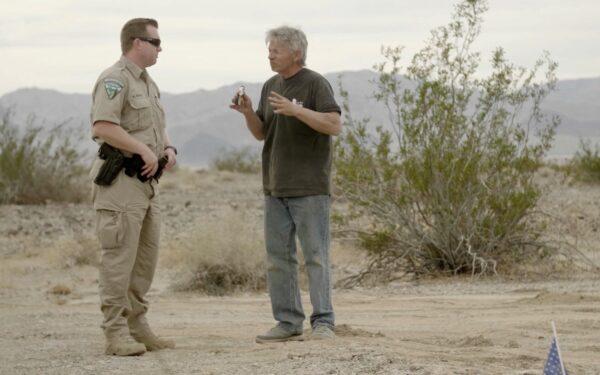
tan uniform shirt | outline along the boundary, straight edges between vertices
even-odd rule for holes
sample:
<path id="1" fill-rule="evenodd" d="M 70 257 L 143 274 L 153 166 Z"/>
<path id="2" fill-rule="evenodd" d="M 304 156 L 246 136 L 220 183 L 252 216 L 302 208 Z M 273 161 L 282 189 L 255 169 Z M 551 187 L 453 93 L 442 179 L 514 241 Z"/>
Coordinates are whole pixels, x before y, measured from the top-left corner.
<path id="1" fill-rule="evenodd" d="M 94 87 L 92 97 L 91 122 L 93 124 L 98 121 L 106 121 L 119 125 L 133 137 L 144 143 L 160 158 L 164 153 L 164 141 L 163 137 L 165 125 L 165 113 L 160 101 L 160 92 L 155 82 L 151 79 L 146 70 L 141 68 L 123 56 L 116 63 L 101 74 Z M 131 155 L 124 152 L 127 157 Z"/>

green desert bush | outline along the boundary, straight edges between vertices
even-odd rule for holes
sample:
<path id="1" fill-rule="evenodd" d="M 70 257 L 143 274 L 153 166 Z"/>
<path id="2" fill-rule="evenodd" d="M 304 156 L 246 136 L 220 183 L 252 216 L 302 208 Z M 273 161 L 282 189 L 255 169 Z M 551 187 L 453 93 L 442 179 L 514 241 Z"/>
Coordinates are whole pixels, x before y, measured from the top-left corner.
<path id="1" fill-rule="evenodd" d="M 0 203 L 33 204 L 43 203 L 49 200 L 76 202 L 82 201 L 87 195 L 89 189 L 85 186 L 86 160 L 86 153 L 77 149 L 76 143 L 81 137 L 74 136 L 73 132 L 63 126 L 59 125 L 46 132 L 43 128 L 32 126 L 32 120 L 23 126 L 13 123 L 11 114 L 7 113 L 0 120 Z"/>
<path id="2" fill-rule="evenodd" d="M 600 183 L 600 147 L 598 144 L 592 145 L 588 140 L 587 142 L 582 140 L 580 143 L 580 147 L 569 164 L 569 172 L 576 180 L 591 183 Z"/>
<path id="3" fill-rule="evenodd" d="M 481 0 L 464 0 L 457 5 L 452 21 L 447 25 L 434 30 L 427 45 L 415 55 L 404 70 L 400 65 L 402 48 L 383 48 L 384 62 L 376 66 L 378 76 L 375 98 L 384 103 L 389 111 L 392 128 L 369 126 L 369 120 L 354 120 L 348 107 L 348 93 L 340 88 L 344 97 L 345 129 L 336 144 L 335 178 L 341 201 L 346 202 L 349 210 L 338 223 L 369 252 L 370 261 L 364 271 L 347 280 L 350 284 L 369 274 L 396 276 L 400 273 L 418 274 L 473 274 L 495 273 L 498 265 L 505 261 L 511 264 L 537 252 L 542 243 L 538 241 L 544 225 L 531 218 L 541 192 L 532 179 L 551 143 L 559 118 L 546 118 L 540 109 L 540 103 L 556 83 L 556 65 L 546 53 L 530 70 L 510 64 L 501 48 L 496 49 L 491 60 L 492 73 L 485 79 L 476 75 L 481 55 L 473 50 L 473 44 L 479 34 L 487 3 Z"/>
<path id="4" fill-rule="evenodd" d="M 171 287 L 177 291 L 198 291 L 211 295 L 224 295 L 237 292 L 256 291 L 263 291 L 266 287 L 266 266 L 262 233 L 256 219 L 247 217 L 248 213 L 228 211 L 218 217 L 207 221 L 202 220 L 197 222 L 196 229 L 182 235 L 167 246 L 161 261 L 166 267 L 176 269 L 176 274 Z"/>
<path id="5" fill-rule="evenodd" d="M 222 150 L 219 155 L 212 160 L 212 168 L 221 171 L 227 171 L 251 174 L 260 172 L 261 168 L 260 156 L 259 153 L 250 147 L 246 147 L 238 149 L 232 149 Z"/>

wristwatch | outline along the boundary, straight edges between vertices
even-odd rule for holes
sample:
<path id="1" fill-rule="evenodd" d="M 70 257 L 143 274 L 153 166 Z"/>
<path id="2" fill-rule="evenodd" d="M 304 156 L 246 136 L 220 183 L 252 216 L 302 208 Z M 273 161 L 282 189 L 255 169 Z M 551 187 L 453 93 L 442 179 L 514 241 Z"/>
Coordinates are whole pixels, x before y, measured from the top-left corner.
<path id="1" fill-rule="evenodd" d="M 174 146 L 170 145 L 166 146 L 164 148 L 165 152 L 168 149 L 172 149 L 174 151 L 175 155 L 178 155 L 178 151 L 177 150 Z"/>

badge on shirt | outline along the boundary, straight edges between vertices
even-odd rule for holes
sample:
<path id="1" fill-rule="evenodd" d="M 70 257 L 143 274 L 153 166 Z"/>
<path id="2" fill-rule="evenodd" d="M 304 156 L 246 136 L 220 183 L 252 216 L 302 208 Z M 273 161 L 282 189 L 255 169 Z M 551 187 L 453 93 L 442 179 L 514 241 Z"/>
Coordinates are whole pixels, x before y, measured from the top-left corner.
<path id="1" fill-rule="evenodd" d="M 113 99 L 123 88 L 123 85 L 118 81 L 114 79 L 105 79 L 104 81 L 104 85 L 107 95 L 109 99 Z"/>

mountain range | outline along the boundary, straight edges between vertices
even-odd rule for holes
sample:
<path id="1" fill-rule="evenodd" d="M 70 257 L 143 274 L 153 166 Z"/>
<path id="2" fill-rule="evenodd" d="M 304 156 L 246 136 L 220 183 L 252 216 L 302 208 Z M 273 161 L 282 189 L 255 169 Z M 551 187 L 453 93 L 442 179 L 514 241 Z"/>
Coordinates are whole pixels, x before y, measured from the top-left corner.
<path id="1" fill-rule="evenodd" d="M 230 101 L 239 86 L 244 85 L 253 102 L 257 103 L 263 83 L 238 82 L 212 90 L 200 90 L 179 94 L 162 93 L 162 101 L 166 111 L 168 131 L 171 139 L 179 149 L 180 154 L 179 161 L 185 165 L 206 166 L 217 155 L 224 150 L 249 146 L 258 149 L 262 145 L 253 139 L 246 127 L 242 116 L 229 108 Z M 597 142 L 600 138 L 600 77 L 559 81 L 556 90 L 551 93 L 541 105 L 545 112 L 559 115 L 562 121 L 557 130 L 557 135 L 551 155 L 567 156 L 574 153 L 581 138 Z M 53 90 L 33 88 L 23 88 L 0 96 L 0 112 L 10 109 L 14 123 L 49 127 L 62 123 L 86 132 L 89 127 L 89 111 L 91 103 L 91 94 L 68 94 Z M 370 118 L 370 125 L 389 124 L 386 108 L 372 98 L 375 87 L 373 81 L 378 77 L 374 71 L 362 70 L 325 74 L 336 93 L 336 99 L 341 103 L 338 86 L 341 78 L 344 88 L 349 94 L 349 103 L 354 118 Z M 96 148 L 90 137 L 85 147 Z"/>

